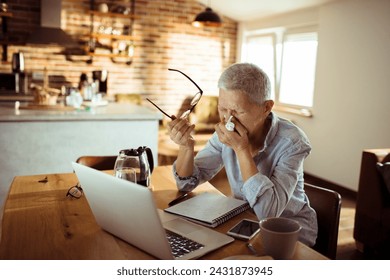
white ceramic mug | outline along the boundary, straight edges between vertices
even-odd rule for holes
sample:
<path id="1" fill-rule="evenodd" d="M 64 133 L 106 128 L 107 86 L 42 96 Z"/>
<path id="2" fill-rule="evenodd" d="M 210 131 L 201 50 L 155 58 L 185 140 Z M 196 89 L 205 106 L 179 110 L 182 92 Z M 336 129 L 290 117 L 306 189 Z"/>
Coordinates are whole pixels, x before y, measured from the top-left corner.
<path id="1" fill-rule="evenodd" d="M 264 250 L 265 254 L 269 255 L 275 259 L 291 259 L 293 256 L 295 251 L 296 243 L 298 239 L 301 228 L 300 224 L 298 222 L 291 219 L 280 217 L 269 217 L 271 218 L 266 218 L 260 221 L 260 236 L 261 240 Z"/>

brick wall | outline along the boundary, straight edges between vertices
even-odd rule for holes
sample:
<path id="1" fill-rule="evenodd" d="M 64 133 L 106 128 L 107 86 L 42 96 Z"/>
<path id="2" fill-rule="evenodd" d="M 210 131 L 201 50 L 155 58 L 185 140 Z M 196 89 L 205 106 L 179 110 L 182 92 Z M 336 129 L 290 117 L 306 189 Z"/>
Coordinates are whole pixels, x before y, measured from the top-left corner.
<path id="1" fill-rule="evenodd" d="M 166 68 L 175 68 L 183 71 L 195 80 L 204 91 L 206 95 L 217 95 L 217 80 L 222 70 L 236 60 L 236 47 L 237 23 L 227 18 L 222 16 L 223 26 L 219 28 L 195 28 L 190 24 L 196 14 L 204 10 L 204 6 L 193 0 L 136 0 L 135 11 L 139 17 L 134 21 L 135 53 L 131 64 L 115 63 L 106 57 L 94 57 L 92 64 L 86 64 L 89 56 L 83 55 L 70 55 L 71 61 L 66 59 L 61 47 L 28 46 L 24 44 L 29 32 L 39 25 L 40 11 L 40 0 L 15 0 L 8 1 L 9 9 L 14 15 L 8 23 L 10 40 L 15 43 L 8 48 L 8 61 L 10 61 L 13 52 L 22 51 L 25 57 L 26 72 L 42 72 L 45 66 L 51 78 L 51 86 L 58 87 L 62 84 L 77 86 L 80 74 L 85 71 L 91 80 L 93 70 L 107 69 L 109 73 L 108 84 L 108 94 L 113 95 L 117 93 L 139 93 L 154 100 L 169 112 L 176 113 L 185 98 L 196 93 L 196 89 L 193 85 L 177 72 L 170 72 Z M 88 12 L 90 1 L 86 0 L 62 0 L 62 25 L 64 30 L 78 41 L 80 46 L 84 46 L 90 30 L 90 16 Z M 11 72 L 11 65 L 2 63 L 0 67 L 0 72 Z M 110 5 L 127 2 L 125 1 L 105 1 Z M 121 19 L 117 19 L 115 24 L 120 24 Z"/>

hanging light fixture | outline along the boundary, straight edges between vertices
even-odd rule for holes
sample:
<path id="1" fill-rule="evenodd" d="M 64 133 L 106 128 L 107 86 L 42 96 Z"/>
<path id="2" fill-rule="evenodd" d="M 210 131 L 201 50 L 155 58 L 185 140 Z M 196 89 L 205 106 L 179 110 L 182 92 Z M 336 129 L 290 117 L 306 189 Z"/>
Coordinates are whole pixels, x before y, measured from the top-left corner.
<path id="1" fill-rule="evenodd" d="M 204 27 L 202 26 L 209 27 L 218 27 L 222 25 L 222 21 L 217 13 L 214 12 L 210 7 L 210 2 L 207 8 L 202 12 L 197 15 L 192 23 L 193 26 L 198 27 Z"/>

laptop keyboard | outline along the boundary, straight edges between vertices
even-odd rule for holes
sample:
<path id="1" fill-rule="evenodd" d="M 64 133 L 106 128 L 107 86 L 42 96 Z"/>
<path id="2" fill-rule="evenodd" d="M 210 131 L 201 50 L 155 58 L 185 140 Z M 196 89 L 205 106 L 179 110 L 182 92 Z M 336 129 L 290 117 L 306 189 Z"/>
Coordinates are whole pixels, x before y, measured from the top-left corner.
<path id="1" fill-rule="evenodd" d="M 170 244 L 174 257 L 178 258 L 193 251 L 200 249 L 204 247 L 204 245 L 192 240 L 180 235 L 170 231 L 166 230 L 166 232 L 167 238 Z"/>

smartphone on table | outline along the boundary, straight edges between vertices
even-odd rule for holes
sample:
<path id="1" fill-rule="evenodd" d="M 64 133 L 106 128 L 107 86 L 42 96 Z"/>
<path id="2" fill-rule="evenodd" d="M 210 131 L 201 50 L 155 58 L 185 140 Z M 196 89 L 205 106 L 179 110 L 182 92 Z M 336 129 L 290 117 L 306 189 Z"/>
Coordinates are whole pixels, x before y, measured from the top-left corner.
<path id="1" fill-rule="evenodd" d="M 235 238 L 243 240 L 249 240 L 252 238 L 260 231 L 259 222 L 257 221 L 247 219 L 243 219 L 229 230 L 227 234 Z"/>

